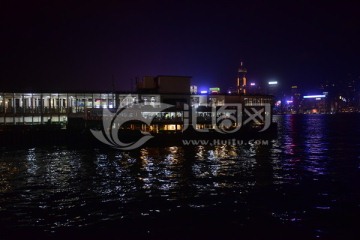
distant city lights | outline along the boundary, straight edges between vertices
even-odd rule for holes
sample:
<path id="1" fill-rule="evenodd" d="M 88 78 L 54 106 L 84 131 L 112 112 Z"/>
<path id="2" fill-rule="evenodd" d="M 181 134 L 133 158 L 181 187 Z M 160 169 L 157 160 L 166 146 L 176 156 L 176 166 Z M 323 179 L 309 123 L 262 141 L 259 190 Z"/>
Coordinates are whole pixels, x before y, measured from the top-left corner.
<path id="1" fill-rule="evenodd" d="M 276 81 L 269 81 L 268 84 L 271 85 L 277 85 L 279 83 Z"/>
<path id="2" fill-rule="evenodd" d="M 340 96 L 339 95 L 339 99 L 345 102 L 347 102 L 347 101 L 344 97 Z"/>
<path id="3" fill-rule="evenodd" d="M 212 87 L 214 88 L 209 88 L 209 92 L 212 94 L 216 94 L 220 93 L 220 88 L 218 87 Z"/>
<path id="4" fill-rule="evenodd" d="M 325 95 L 306 95 L 308 96 L 303 96 L 303 98 L 308 99 L 313 98 L 317 99 L 315 98 L 324 98 L 327 96 Z"/>
<path id="5" fill-rule="evenodd" d="M 207 94 L 209 92 L 205 90 L 203 90 L 199 92 L 202 94 Z"/>
<path id="6" fill-rule="evenodd" d="M 256 84 L 253 82 L 250 83 L 251 86 L 255 86 Z"/>

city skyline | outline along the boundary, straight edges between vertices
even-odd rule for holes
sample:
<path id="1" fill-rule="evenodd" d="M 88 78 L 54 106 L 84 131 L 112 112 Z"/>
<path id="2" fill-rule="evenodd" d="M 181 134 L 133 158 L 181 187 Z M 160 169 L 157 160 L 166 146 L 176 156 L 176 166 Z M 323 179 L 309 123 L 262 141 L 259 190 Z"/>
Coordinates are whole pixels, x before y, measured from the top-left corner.
<path id="1" fill-rule="evenodd" d="M 358 219 L 360 215 L 360 26 L 359 1 L 274 1 L 256 0 L 246 1 L 132 0 L 88 1 L 40 0 L 0 1 L 0 239 L 166 239 L 353 239 L 360 234 Z"/>
<path id="2" fill-rule="evenodd" d="M 38 90 L 107 90 L 112 89 L 115 81 L 115 89 L 121 91 L 132 90 L 135 80 L 144 76 L 169 75 L 192 76 L 194 85 L 225 89 L 236 86 L 237 70 L 243 60 L 248 71 L 248 82 L 265 82 L 276 79 L 285 89 L 293 85 L 300 85 L 305 89 L 318 87 L 324 81 L 335 81 L 344 77 L 350 73 L 356 76 L 360 75 L 358 62 L 360 33 L 358 24 L 357 3 L 302 2 L 287 4 L 279 4 L 256 1 L 249 3 L 235 3 L 228 1 L 218 3 L 210 1 L 205 4 L 186 2 L 142 2 L 103 3 L 97 2 L 68 4 L 60 2 L 49 3 L 40 1 L 36 3 L 23 2 L 21 9 L 18 4 L 6 3 L 2 9 L 1 19 L 2 39 L 1 69 L 0 74 L 3 89 Z"/>

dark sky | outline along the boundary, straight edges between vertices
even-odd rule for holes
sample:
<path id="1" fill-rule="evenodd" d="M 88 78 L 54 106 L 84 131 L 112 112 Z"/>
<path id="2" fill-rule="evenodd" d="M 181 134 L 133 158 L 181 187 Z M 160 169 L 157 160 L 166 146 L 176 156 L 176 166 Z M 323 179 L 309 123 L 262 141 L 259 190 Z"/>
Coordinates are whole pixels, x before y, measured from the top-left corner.
<path id="1" fill-rule="evenodd" d="M 266 81 L 274 79 L 284 86 L 297 84 L 305 88 L 317 88 L 321 81 L 345 78 L 348 73 L 360 74 L 360 4 L 343 1 L 283 1 L 277 4 L 273 1 L 205 1 L 194 3 L 196 1 L 134 1 L 93 1 L 74 3 L 70 1 L 4 1 L 0 3 L 1 36 L 0 75 L 0 89 L 39 90 L 111 90 L 114 77 L 116 90 L 130 90 L 132 79 L 148 75 L 184 75 L 193 77 L 193 83 L 199 86 L 228 88 L 235 85 L 235 79 L 240 61 L 244 61 L 248 71 L 249 81 Z"/>

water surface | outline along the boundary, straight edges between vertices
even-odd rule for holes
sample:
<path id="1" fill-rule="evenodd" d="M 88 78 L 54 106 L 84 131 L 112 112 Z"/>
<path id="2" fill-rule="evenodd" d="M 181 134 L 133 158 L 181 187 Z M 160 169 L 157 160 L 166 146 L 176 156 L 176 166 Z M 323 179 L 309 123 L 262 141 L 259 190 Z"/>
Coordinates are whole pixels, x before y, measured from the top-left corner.
<path id="1" fill-rule="evenodd" d="M 0 231 L 4 238 L 24 236 L 43 237 L 64 237 L 75 236 L 91 238 L 104 237 L 132 238 L 139 237 L 154 239 L 163 238 L 174 239 L 195 238 L 274 239 L 354 239 L 359 233 L 357 219 L 360 215 L 360 132 L 359 128 L 360 116 L 356 114 L 351 115 L 298 115 L 274 116 L 279 125 L 279 138 L 266 145 L 247 144 L 240 146 L 223 145 L 217 146 L 181 146 L 144 148 L 128 152 L 123 152 L 107 148 L 87 148 L 72 146 L 39 147 L 22 149 L 2 148 L 0 155 Z"/>

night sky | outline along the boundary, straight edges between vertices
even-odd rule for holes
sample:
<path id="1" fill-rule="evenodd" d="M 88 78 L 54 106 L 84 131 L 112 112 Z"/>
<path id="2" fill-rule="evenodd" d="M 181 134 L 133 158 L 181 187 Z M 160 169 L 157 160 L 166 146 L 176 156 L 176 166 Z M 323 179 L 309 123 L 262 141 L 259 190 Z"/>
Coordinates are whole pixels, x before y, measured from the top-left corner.
<path id="1" fill-rule="evenodd" d="M 224 89 L 235 86 L 237 71 L 240 61 L 244 61 L 247 68 L 249 81 L 263 82 L 276 79 L 283 87 L 296 84 L 305 89 L 316 89 L 323 80 L 345 79 L 347 74 L 360 75 L 360 4 L 343 1 L 284 1 L 278 4 L 273 1 L 254 1 L 242 2 L 238 1 L 204 1 L 195 3 L 191 1 L 112 1 L 105 3 L 98 1 L 89 1 L 85 3 L 74 3 L 70 1 L 4 1 L 0 3 L 1 36 L 0 71 L 0 90 L 40 90 L 63 91 L 86 90 L 112 90 L 112 79 L 115 79 L 115 89 L 121 91 L 131 90 L 136 77 L 163 75 L 184 75 L 193 77 L 193 83 L 201 87 L 213 87 L 218 86 Z"/>

